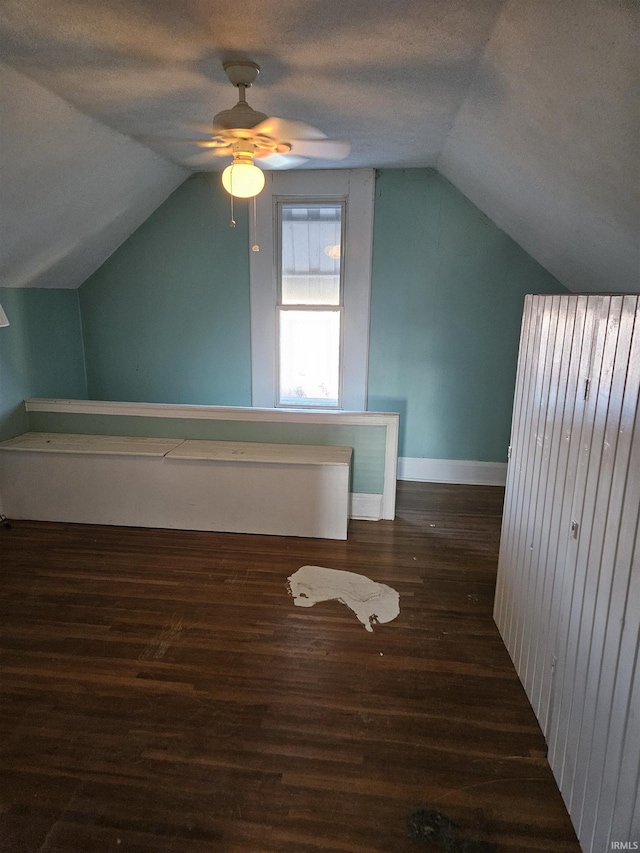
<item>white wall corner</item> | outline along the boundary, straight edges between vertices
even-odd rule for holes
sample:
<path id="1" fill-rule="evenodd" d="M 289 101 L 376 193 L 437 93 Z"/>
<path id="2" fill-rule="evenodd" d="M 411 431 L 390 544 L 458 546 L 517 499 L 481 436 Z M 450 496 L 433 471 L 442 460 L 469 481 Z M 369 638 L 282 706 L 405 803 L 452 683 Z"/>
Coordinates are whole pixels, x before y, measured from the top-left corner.
<path id="1" fill-rule="evenodd" d="M 489 485 L 504 486 L 506 482 L 507 463 L 463 460 L 434 459 L 419 457 L 398 457 L 398 479 L 411 481 L 479 485 Z"/>

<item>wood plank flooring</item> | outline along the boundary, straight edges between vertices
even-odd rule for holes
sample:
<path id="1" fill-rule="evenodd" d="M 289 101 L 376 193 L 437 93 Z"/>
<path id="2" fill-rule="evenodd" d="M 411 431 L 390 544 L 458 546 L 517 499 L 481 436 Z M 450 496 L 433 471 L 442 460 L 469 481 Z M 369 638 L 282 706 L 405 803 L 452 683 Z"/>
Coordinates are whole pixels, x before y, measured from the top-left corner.
<path id="1" fill-rule="evenodd" d="M 0 530 L 1 638 L 0 643 L 0 850 L 10 853 L 160 853 L 420 853 L 579 853 L 577 842 L 545 758 L 545 743 L 491 617 L 503 489 L 400 483 L 396 522 L 352 522 L 347 542 L 23 522 Z M 305 563 L 357 571 L 400 592 L 400 617 L 370 634 L 342 604 L 328 601 L 309 609 L 295 608 L 285 579 Z"/>

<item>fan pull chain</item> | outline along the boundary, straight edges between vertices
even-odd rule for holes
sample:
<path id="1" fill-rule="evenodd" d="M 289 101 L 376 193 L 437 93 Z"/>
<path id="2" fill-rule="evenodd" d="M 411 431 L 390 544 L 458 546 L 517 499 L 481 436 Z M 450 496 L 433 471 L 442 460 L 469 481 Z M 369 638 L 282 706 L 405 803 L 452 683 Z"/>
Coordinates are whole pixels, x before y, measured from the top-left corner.
<path id="1" fill-rule="evenodd" d="M 230 193 L 231 216 L 229 227 L 233 228 L 236 226 L 236 222 L 234 218 L 234 196 Z M 231 183 L 232 188 L 232 174 L 230 179 Z"/>
<path id="2" fill-rule="evenodd" d="M 257 239 L 257 210 L 256 196 L 253 197 L 253 227 L 254 239 L 258 240 Z M 252 252 L 259 252 L 260 248 L 257 242 L 252 246 Z"/>

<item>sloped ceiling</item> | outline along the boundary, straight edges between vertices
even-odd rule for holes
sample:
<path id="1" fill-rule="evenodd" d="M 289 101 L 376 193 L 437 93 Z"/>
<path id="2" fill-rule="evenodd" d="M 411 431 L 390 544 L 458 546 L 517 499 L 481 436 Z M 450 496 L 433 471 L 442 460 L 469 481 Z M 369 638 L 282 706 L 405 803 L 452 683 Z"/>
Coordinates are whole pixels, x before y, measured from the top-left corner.
<path id="1" fill-rule="evenodd" d="M 3 204 L 4 283 L 13 286 L 78 286 L 190 171 L 225 167 L 192 144 L 194 123 L 207 122 L 220 109 L 232 106 L 237 96 L 221 69 L 225 58 L 248 58 L 259 63 L 263 72 L 248 94 L 251 105 L 268 114 L 300 119 L 352 144 L 352 153 L 340 167 L 435 167 L 572 291 L 638 291 L 638 106 L 632 95 L 638 74 L 632 39 L 638 32 L 639 8 L 634 0 L 327 0 L 180 0 L 4 0 L 0 14 L 0 49 L 14 96 L 3 127 L 9 205 Z M 336 163 L 309 162 L 301 168 L 335 167 Z"/>
<path id="2" fill-rule="evenodd" d="M 561 1 L 557 2 L 522 2 L 506 4 L 438 160 L 438 169 L 525 249 L 572 291 L 639 291 L 640 281 L 640 125 L 638 27 L 640 3 Z"/>
<path id="3" fill-rule="evenodd" d="M 138 143 L 83 114 L 63 100 L 13 69 L 0 65 L 0 89 L 2 93 L 2 111 L 0 140 L 0 285 L 8 287 L 78 287 L 153 211 L 190 174 L 187 170 L 166 160 Z"/>

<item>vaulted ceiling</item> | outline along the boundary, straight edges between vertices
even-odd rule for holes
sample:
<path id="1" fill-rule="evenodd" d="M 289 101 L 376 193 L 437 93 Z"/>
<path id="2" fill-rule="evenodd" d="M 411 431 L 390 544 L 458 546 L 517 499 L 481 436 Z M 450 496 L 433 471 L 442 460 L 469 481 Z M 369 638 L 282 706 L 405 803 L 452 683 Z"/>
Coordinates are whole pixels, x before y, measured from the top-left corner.
<path id="1" fill-rule="evenodd" d="M 237 94 L 225 77 L 221 62 L 233 58 L 251 59 L 261 66 L 260 78 L 248 94 L 250 104 L 264 113 L 298 119 L 320 127 L 329 137 L 350 140 L 353 151 L 340 167 L 435 167 L 571 291 L 640 292 L 638 233 L 640 218 L 638 153 L 640 110 L 637 98 L 638 64 L 634 43 L 640 29 L 640 8 L 634 0 L 364 0 L 36 0 L 3 0 L 0 12 L 0 81 L 4 92 L 0 168 L 2 248 L 0 285 L 75 288 L 192 172 L 227 165 L 193 145 L 193 124 L 210 122 L 214 112 L 234 105 Z M 335 163 L 310 161 L 298 168 L 335 167 Z"/>

